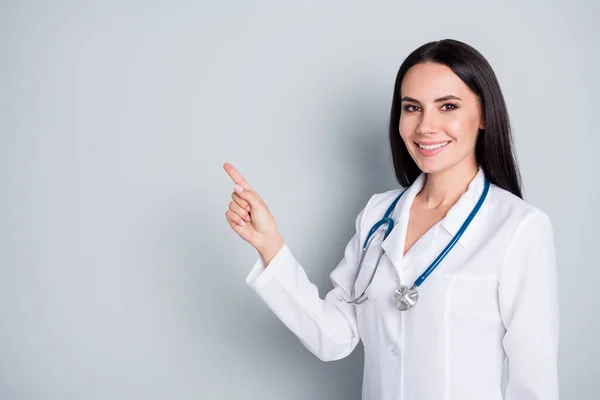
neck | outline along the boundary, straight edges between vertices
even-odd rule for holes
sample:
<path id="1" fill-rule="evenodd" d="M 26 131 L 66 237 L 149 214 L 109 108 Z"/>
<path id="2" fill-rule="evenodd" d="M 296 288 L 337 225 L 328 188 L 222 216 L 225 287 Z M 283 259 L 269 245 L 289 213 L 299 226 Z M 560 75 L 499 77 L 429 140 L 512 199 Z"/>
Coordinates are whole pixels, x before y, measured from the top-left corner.
<path id="1" fill-rule="evenodd" d="M 428 208 L 433 209 L 441 207 L 450 207 L 455 204 L 463 193 L 467 190 L 470 183 L 474 178 L 478 172 L 478 166 L 474 159 L 472 163 L 462 163 L 440 172 L 426 174 L 426 182 L 422 190 L 418 195 L 423 203 Z"/>

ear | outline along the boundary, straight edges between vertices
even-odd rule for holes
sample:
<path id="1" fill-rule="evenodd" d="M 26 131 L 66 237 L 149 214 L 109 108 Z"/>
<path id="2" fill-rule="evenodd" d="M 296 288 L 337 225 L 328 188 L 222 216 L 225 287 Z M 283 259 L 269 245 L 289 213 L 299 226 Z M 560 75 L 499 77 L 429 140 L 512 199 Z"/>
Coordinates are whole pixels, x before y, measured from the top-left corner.
<path id="1" fill-rule="evenodd" d="M 485 128 L 485 120 L 483 117 L 480 123 L 479 128 L 480 129 L 484 130 Z"/>

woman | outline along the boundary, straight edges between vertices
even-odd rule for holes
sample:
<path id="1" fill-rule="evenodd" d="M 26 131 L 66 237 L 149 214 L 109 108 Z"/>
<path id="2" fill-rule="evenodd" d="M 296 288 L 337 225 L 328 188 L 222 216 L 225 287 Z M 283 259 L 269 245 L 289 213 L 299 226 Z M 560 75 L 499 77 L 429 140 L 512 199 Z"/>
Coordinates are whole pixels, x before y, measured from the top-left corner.
<path id="1" fill-rule="evenodd" d="M 346 247 L 343 259 L 330 275 L 334 288 L 322 300 L 283 240 L 265 203 L 230 164 L 223 165 L 236 184 L 226 217 L 234 231 L 258 250 L 260 257 L 246 281 L 308 349 L 323 361 L 337 360 L 350 354 L 361 339 L 365 353 L 362 399 L 426 400 L 431 399 L 489 400 L 501 398 L 501 374 L 504 357 L 508 358 L 507 400 L 557 399 L 558 302 L 553 231 L 547 215 L 522 200 L 519 174 L 513 152 L 508 114 L 497 79 L 486 59 L 469 45 L 450 39 L 425 44 L 411 53 L 398 70 L 392 102 L 389 136 L 396 176 L 401 185 L 407 187 L 373 195 L 356 219 L 356 233 Z M 387 237 L 385 223 L 372 237 L 359 271 L 362 250 L 372 225 L 381 220 L 389 207 L 395 225 Z M 442 258 L 438 265 L 432 264 L 436 258 Z"/>

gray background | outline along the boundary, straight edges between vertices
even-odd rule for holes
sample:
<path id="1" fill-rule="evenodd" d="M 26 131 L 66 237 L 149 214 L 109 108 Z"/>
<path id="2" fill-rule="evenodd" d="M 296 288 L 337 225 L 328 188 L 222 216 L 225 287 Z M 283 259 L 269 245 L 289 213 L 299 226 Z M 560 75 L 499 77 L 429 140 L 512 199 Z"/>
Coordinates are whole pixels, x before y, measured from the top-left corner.
<path id="1" fill-rule="evenodd" d="M 549 214 L 555 227 L 559 273 L 561 317 L 560 380 L 562 399 L 595 399 L 600 391 L 598 295 L 599 266 L 593 250 L 598 248 L 598 172 L 599 10 L 598 2 L 512 2 L 384 1 L 275 2 L 3 1 L 0 5 L 0 399 L 212 399 L 239 398 L 283 399 L 359 399 L 362 374 L 362 346 L 345 360 L 322 364 L 278 321 L 243 282 L 258 254 L 229 228 L 224 215 L 234 186 L 221 167 L 227 161 L 237 167 L 268 203 L 287 242 L 323 295 L 331 288 L 328 278 L 352 235 L 355 216 L 373 193 L 395 188 L 387 137 L 387 122 L 395 73 L 409 52 L 427 41 L 449 37 L 465 41 L 484 53 L 497 73 L 511 114 L 527 200 Z"/>

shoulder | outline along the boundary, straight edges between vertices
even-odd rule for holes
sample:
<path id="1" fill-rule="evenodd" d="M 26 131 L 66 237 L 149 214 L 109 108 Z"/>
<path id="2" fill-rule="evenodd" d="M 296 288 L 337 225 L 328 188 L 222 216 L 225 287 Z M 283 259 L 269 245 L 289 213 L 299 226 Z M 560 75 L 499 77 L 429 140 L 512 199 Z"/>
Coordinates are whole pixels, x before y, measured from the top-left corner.
<path id="1" fill-rule="evenodd" d="M 368 201 L 359 215 L 357 222 L 360 225 L 371 224 L 382 218 L 387 210 L 398 196 L 406 189 L 401 187 L 399 188 L 373 194 Z"/>
<path id="2" fill-rule="evenodd" d="M 393 189 L 383 192 L 373 194 L 369 200 L 365 208 L 365 213 L 370 213 L 374 211 L 378 211 L 381 209 L 387 209 L 391 204 L 405 189 L 403 188 L 396 188 L 398 189 Z"/>
<path id="3" fill-rule="evenodd" d="M 504 229 L 514 230 L 520 225 L 526 225 L 530 221 L 534 221 L 551 229 L 551 223 L 547 214 L 540 209 L 508 191 L 498 186 L 492 184 L 486 200 L 484 206 L 487 221 L 490 227 L 495 226 L 502 225 Z M 400 187 L 395 189 L 373 194 L 367 203 L 363 211 L 363 219 L 370 220 L 374 216 L 382 216 L 390 205 L 405 189 Z"/>
<path id="4" fill-rule="evenodd" d="M 501 230 L 512 235 L 519 228 L 526 226 L 532 226 L 544 230 L 552 232 L 552 225 L 548 216 L 545 212 L 508 191 L 492 184 L 482 210 L 486 216 L 484 220 L 489 229 L 496 230 Z M 373 194 L 368 201 L 361 214 L 361 219 L 366 223 L 376 220 L 382 217 L 392 202 L 406 189 L 401 187 Z"/>
<path id="5" fill-rule="evenodd" d="M 383 192 L 372 195 L 367 204 L 365 208 L 365 213 L 370 214 L 374 212 L 379 213 L 380 210 L 386 210 L 392 203 L 405 189 L 401 187 L 402 188 L 393 189 Z"/>
<path id="6" fill-rule="evenodd" d="M 545 212 L 506 190 L 492 184 L 490 190 L 486 204 L 486 211 L 488 222 L 492 225 L 502 225 L 514 233 L 526 226 L 532 227 L 534 226 L 540 229 L 552 231 L 552 225 L 548 216 Z"/>

